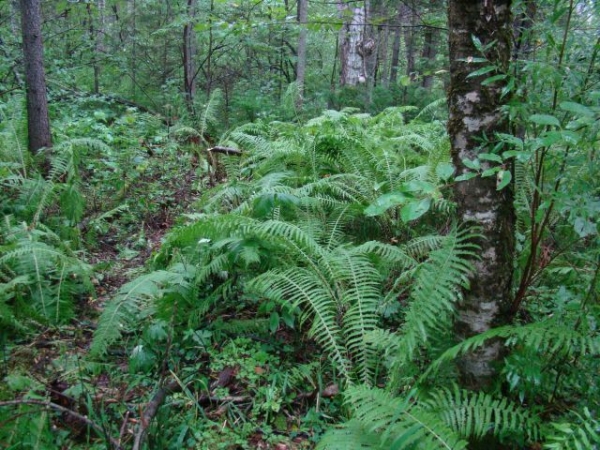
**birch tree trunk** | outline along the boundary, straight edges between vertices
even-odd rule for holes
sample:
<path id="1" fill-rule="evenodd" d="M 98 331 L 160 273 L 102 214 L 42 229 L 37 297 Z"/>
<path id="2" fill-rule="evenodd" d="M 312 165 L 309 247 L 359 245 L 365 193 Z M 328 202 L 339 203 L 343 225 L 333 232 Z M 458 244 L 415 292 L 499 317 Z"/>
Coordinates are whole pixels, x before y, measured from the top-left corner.
<path id="1" fill-rule="evenodd" d="M 28 148 L 34 154 L 42 148 L 52 146 L 47 100 L 46 85 L 43 58 L 43 44 L 41 28 L 42 21 L 41 16 L 41 5 L 40 0 L 21 0 L 21 19 L 23 43 L 23 49 L 25 68 L 25 78 L 27 93 L 28 137 Z"/>
<path id="2" fill-rule="evenodd" d="M 468 78 L 469 74 L 489 63 L 497 66 L 499 72 L 506 71 L 511 55 L 512 24 L 511 19 L 511 0 L 451 0 L 448 5 L 450 74 L 448 131 L 451 139 L 452 157 L 458 175 L 469 172 L 462 161 L 475 159 L 482 152 L 492 152 L 491 147 L 482 148 L 480 137 L 485 136 L 492 140 L 496 132 L 508 132 L 508 122 L 500 107 L 509 99 L 501 97 L 503 85 L 500 81 L 485 85 L 481 83 L 491 74 Z M 496 177 L 478 177 L 455 183 L 454 194 L 458 207 L 458 214 L 463 223 L 469 223 L 480 227 L 482 236 L 477 242 L 480 246 L 479 258 L 472 261 L 475 268 L 470 281 L 470 289 L 466 291 L 455 324 L 455 332 L 461 340 L 505 323 L 510 319 L 509 311 L 514 249 L 514 210 L 511 186 L 497 191 Z M 484 389 L 490 385 L 503 358 L 503 343 L 496 341 L 462 358 L 458 364 L 462 385 L 472 389 Z M 485 55 L 489 62 L 475 64 L 469 60 L 482 57 L 474 44 L 474 36 L 484 45 L 491 44 Z M 481 160 L 482 170 L 491 167 L 491 163 Z"/>
<path id="3" fill-rule="evenodd" d="M 341 2 L 337 4 L 341 17 L 350 17 L 350 20 L 345 22 L 340 33 L 340 61 L 341 65 L 340 86 L 354 86 L 364 83 L 373 76 L 374 64 L 375 42 L 369 31 L 368 20 L 368 1 L 361 5 L 357 3 L 352 3 L 352 7 L 346 3 Z M 351 10 L 351 13 L 346 12 Z"/>

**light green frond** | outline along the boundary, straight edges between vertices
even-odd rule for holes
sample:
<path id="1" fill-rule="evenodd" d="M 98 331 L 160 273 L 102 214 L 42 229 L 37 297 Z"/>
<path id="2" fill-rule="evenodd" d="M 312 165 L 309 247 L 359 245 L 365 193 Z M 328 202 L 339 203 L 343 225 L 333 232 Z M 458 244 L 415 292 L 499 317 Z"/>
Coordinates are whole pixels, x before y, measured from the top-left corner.
<path id="1" fill-rule="evenodd" d="M 438 417 L 413 401 L 409 394 L 405 398 L 399 397 L 394 397 L 389 393 L 379 389 L 362 386 L 352 386 L 345 392 L 346 403 L 354 410 L 353 420 L 345 424 L 346 437 L 341 430 L 335 430 L 333 437 L 325 435 L 323 443 L 318 445 L 317 449 L 346 449 L 350 437 L 356 436 L 361 430 L 366 430 L 365 448 L 388 449 L 434 449 L 457 450 L 466 448 L 467 443 Z M 350 445 L 350 448 L 363 448 Z"/>
<path id="2" fill-rule="evenodd" d="M 548 431 L 546 440 L 544 444 L 544 449 L 553 450 L 583 450 L 594 449 L 600 447 L 600 421 L 585 407 L 582 415 L 576 414 L 577 422 L 557 422 L 551 423 L 552 429 Z"/>
<path id="3" fill-rule="evenodd" d="M 116 296 L 107 303 L 100 317 L 90 350 L 91 355 L 98 357 L 104 355 L 110 346 L 120 338 L 124 332 L 130 331 L 142 307 L 151 301 L 159 298 L 163 293 L 163 287 L 169 285 L 184 285 L 186 281 L 181 274 L 165 271 L 155 271 L 137 278 L 121 287 Z"/>
<path id="4" fill-rule="evenodd" d="M 509 436 L 513 439 L 520 436 L 532 441 L 538 440 L 540 432 L 537 420 L 527 410 L 505 398 L 497 399 L 486 393 L 466 391 L 455 386 L 453 389 L 445 388 L 433 392 L 428 400 L 422 403 L 426 408 L 442 418 L 446 424 L 465 438 L 472 438 L 480 439 L 488 433 L 498 437 Z"/>
<path id="5" fill-rule="evenodd" d="M 425 376 L 438 370 L 442 364 L 453 360 L 460 356 L 483 346 L 490 340 L 499 338 L 507 340 L 507 345 L 524 345 L 540 353 L 551 353 L 555 355 L 575 356 L 596 355 L 600 354 L 600 341 L 597 336 L 589 335 L 571 327 L 561 324 L 559 320 L 551 319 L 522 326 L 516 325 L 510 325 L 492 329 L 469 338 L 447 350 L 434 362 L 430 366 Z"/>
<path id="6" fill-rule="evenodd" d="M 303 312 L 301 322 L 312 321 L 309 333 L 321 344 L 345 379 L 350 379 L 349 371 L 349 363 L 345 355 L 346 353 L 343 343 L 343 334 L 337 319 L 338 311 L 337 304 L 331 296 L 330 287 L 323 284 L 323 280 L 312 271 L 298 267 L 284 271 L 270 271 L 260 275 L 251 281 L 250 286 L 267 297 L 282 303 L 287 303 L 300 307 Z"/>
<path id="7" fill-rule="evenodd" d="M 410 302 L 405 315 L 405 322 L 402 330 L 400 347 L 395 364 L 401 366 L 405 362 L 410 360 L 418 346 L 426 343 L 432 335 L 448 326 L 456 303 L 461 297 L 461 287 L 465 285 L 472 267 L 467 261 L 466 257 L 474 257 L 474 247 L 470 240 L 473 235 L 464 231 L 458 231 L 446 237 L 442 247 L 429 253 L 428 259 L 417 268 L 410 287 Z"/>

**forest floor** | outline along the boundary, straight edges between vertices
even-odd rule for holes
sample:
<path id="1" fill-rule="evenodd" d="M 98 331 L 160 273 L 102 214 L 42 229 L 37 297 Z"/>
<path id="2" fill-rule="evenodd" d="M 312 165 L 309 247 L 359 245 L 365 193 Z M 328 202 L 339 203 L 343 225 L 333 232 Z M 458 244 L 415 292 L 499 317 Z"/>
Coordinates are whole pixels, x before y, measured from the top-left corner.
<path id="1" fill-rule="evenodd" d="M 96 239 L 95 243 L 87 252 L 87 262 L 96 268 L 93 280 L 96 295 L 81 300 L 75 319 L 69 324 L 58 327 L 48 328 L 22 345 L 14 347 L 9 359 L 11 367 L 9 373 L 18 367 L 38 382 L 35 392 L 61 414 L 52 419 L 52 429 L 70 436 L 63 448 L 70 448 L 71 442 L 78 442 L 83 446 L 98 439 L 99 430 L 104 430 L 104 440 L 126 448 L 140 448 L 153 419 L 168 395 L 182 390 L 182 386 L 168 382 L 165 372 L 142 376 L 131 371 L 129 349 L 113 348 L 105 362 L 94 362 L 88 356 L 98 319 L 106 303 L 127 283 L 147 270 L 149 259 L 159 250 L 163 238 L 176 223 L 176 219 L 191 208 L 199 194 L 194 188 L 197 175 L 193 167 L 174 179 L 171 188 L 171 202 L 159 211 L 138 218 L 137 234 L 144 237 L 144 245 L 129 249 L 126 244 L 132 237 L 123 232 L 125 228 L 117 219 L 109 232 Z M 286 450 L 313 448 L 310 434 L 295 431 L 291 433 L 278 432 L 280 442 L 273 442 L 273 437 L 258 429 L 246 436 L 247 442 L 218 448 L 248 448 Z M 243 382 L 237 382 L 235 369 L 228 367 L 215 371 L 207 364 L 208 375 L 216 388 L 225 387 L 234 394 L 224 396 L 225 401 L 252 402 L 253 394 Z M 203 406 L 203 414 L 215 422 L 227 423 L 223 402 L 212 390 L 207 393 L 197 393 L 197 402 Z M 305 415 L 314 393 L 300 393 L 290 405 L 296 405 L 286 415 L 297 422 Z M 118 437 L 111 431 L 119 428 Z M 284 342 L 287 336 L 279 336 Z"/>

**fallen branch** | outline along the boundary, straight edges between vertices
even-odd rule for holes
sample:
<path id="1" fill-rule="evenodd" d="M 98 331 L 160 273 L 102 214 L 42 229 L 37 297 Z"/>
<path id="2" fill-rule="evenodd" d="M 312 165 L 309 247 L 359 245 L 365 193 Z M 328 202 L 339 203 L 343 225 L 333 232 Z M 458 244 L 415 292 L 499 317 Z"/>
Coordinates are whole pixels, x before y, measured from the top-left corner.
<path id="1" fill-rule="evenodd" d="M 89 419 L 89 418 L 74 411 L 57 404 L 47 401 L 28 399 L 18 399 L 20 400 L 0 401 L 0 407 L 14 406 L 19 405 L 27 404 L 41 406 L 45 408 L 48 408 L 68 414 L 77 419 L 83 422 L 97 432 L 100 437 L 107 439 L 115 450 L 121 450 L 122 448 L 119 442 L 107 435 L 104 428 Z"/>
<path id="2" fill-rule="evenodd" d="M 212 153 L 220 153 L 230 155 L 242 156 L 242 151 L 238 149 L 227 147 L 219 146 L 215 146 L 207 150 Z"/>
<path id="3" fill-rule="evenodd" d="M 147 405 L 140 418 L 140 425 L 137 431 L 132 449 L 133 450 L 140 450 L 147 433 L 147 431 L 153 419 L 156 415 L 160 407 L 168 394 L 181 390 L 181 387 L 177 381 L 172 381 L 158 389 L 152 399 Z"/>

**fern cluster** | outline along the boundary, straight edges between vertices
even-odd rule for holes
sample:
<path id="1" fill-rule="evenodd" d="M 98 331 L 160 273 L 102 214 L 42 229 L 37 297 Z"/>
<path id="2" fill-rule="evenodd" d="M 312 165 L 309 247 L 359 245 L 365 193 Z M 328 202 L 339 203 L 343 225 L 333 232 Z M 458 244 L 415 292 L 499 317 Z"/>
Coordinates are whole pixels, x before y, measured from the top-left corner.
<path id="1" fill-rule="evenodd" d="M 558 422 L 548 427 L 528 404 L 531 393 L 520 389 L 530 381 L 509 363 L 503 375 L 510 382 L 510 396 L 466 392 L 454 386 L 453 360 L 491 340 L 502 340 L 515 357 L 532 350 L 551 361 L 597 357 L 598 339 L 591 318 L 580 320 L 566 314 L 550 320 L 498 328 L 456 344 L 451 334 L 454 312 L 473 268 L 467 261 L 477 258 L 477 231 L 451 226 L 448 216 L 453 204 L 445 195 L 453 173 L 448 156 L 448 143 L 441 122 L 405 121 L 406 108 L 392 108 L 375 117 L 352 110 L 328 111 L 304 124 L 259 121 L 240 127 L 224 136 L 220 144 L 242 150 L 241 155 L 221 158 L 226 181 L 205 193 L 197 203 L 197 212 L 186 215 L 180 224 L 168 233 L 159 252 L 153 258 L 153 271 L 130 282 L 107 304 L 94 339 L 93 354 L 101 358 L 110 346 L 158 318 L 173 325 L 174 334 L 203 329 L 210 335 L 275 332 L 283 323 L 306 332 L 322 348 L 331 369 L 342 382 L 349 422 L 325 435 L 320 448 L 467 448 L 468 443 L 491 439 L 518 447 L 543 442 L 550 448 L 564 448 L 572 442 L 594 441 L 592 416 L 576 416 L 577 430 Z M 198 132 L 181 128 L 181 134 Z"/>

